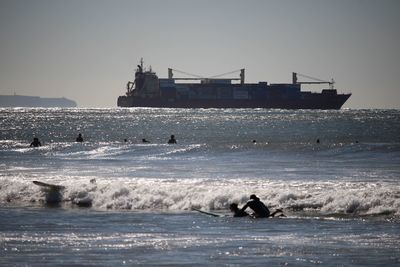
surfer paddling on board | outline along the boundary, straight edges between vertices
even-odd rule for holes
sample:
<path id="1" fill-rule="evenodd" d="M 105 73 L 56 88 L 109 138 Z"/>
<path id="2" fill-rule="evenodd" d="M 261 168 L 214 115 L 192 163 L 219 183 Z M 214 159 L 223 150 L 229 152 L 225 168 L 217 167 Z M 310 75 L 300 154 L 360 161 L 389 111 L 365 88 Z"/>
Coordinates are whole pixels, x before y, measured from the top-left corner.
<path id="1" fill-rule="evenodd" d="M 249 201 L 240 209 L 237 208 L 237 203 L 236 206 L 237 210 L 232 210 L 232 204 L 231 207 L 231 211 L 234 212 L 234 217 L 243 217 L 246 209 L 249 208 L 253 210 L 253 212 L 252 216 L 256 218 L 264 218 L 273 217 L 278 213 L 282 213 L 282 210 L 278 209 L 272 213 L 271 214 L 269 210 L 267 207 L 256 195 L 252 194 Z M 238 215 L 243 215 L 241 216 L 236 216 Z"/>

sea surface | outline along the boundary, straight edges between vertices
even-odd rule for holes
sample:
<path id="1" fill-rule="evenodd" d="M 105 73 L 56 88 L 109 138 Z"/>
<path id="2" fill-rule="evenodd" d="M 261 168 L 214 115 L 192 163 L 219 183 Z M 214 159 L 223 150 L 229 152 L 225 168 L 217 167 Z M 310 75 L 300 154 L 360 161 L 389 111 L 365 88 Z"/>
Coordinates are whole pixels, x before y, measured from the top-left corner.
<path id="1" fill-rule="evenodd" d="M 152 108 L 108 109 L 69 108 L 63 109 L 1 108 L 0 114 L 0 266 L 223 266 L 400 266 L 400 110 L 348 110 L 330 111 L 247 109 L 156 109 Z M 256 194 L 272 211 L 281 207 L 287 217 L 266 219 L 234 218 L 229 211 L 229 204 L 235 202 L 243 206 L 252 194 Z M 58 196 L 59 203 L 52 203 L 55 192 L 34 184 L 34 180 L 65 186 Z M 225 215 L 221 217 L 208 216 L 192 209 L 199 209 Z M 43 145 L 37 148 L 29 146 L 35 136 Z M 175 135 L 178 144 L 167 145 L 170 135 Z M 83 135 L 84 143 L 74 142 L 79 132 Z M 150 143 L 142 143 L 143 137 Z"/>

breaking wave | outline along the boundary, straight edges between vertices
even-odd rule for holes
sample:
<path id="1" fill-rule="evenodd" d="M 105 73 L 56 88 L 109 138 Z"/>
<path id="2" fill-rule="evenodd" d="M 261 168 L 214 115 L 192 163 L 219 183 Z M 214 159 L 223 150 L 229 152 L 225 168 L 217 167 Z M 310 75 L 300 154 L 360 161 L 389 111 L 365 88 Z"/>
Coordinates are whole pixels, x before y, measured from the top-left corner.
<path id="1" fill-rule="evenodd" d="M 197 208 L 227 212 L 230 203 L 236 202 L 243 206 L 250 194 L 257 194 L 271 209 L 282 208 L 289 214 L 301 216 L 306 214 L 333 215 L 353 215 L 357 216 L 370 215 L 400 215 L 400 188 L 389 183 L 318 182 L 292 182 L 288 184 L 284 182 L 257 180 L 248 181 L 232 180 L 184 179 L 120 179 L 116 181 L 99 180 L 75 179 L 66 182 L 58 182 L 66 188 L 62 192 L 62 202 L 64 206 L 70 205 L 89 206 L 96 209 L 111 210 L 181 211 Z M 20 205 L 43 204 L 46 200 L 48 193 L 45 188 L 34 185 L 31 181 L 18 179 L 2 178 L 0 182 L 0 205 Z M 54 180 L 43 182 L 55 183 Z"/>

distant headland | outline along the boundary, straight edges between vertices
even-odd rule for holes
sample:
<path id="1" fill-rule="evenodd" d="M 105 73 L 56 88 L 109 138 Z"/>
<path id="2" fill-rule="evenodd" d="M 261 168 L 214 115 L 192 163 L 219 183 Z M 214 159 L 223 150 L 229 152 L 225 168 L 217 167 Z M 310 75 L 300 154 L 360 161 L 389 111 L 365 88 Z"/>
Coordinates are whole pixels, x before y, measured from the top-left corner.
<path id="1" fill-rule="evenodd" d="M 37 96 L 33 96 L 11 95 L 0 95 L 0 107 L 75 107 L 78 105 L 75 101 L 65 98 L 44 98 Z"/>

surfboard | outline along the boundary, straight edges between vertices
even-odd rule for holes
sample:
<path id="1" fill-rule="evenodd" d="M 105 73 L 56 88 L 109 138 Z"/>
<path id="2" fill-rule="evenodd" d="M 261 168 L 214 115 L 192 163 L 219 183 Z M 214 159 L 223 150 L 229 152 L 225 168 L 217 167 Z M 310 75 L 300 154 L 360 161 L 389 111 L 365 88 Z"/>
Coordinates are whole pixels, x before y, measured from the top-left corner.
<path id="1" fill-rule="evenodd" d="M 44 187 L 51 190 L 58 191 L 65 189 L 65 187 L 64 186 L 51 184 L 38 181 L 33 181 L 34 184 L 39 186 Z"/>
<path id="2" fill-rule="evenodd" d="M 227 215 L 216 213 L 210 212 L 201 210 L 201 209 L 192 208 L 192 210 L 208 215 L 215 217 L 224 217 Z"/>

